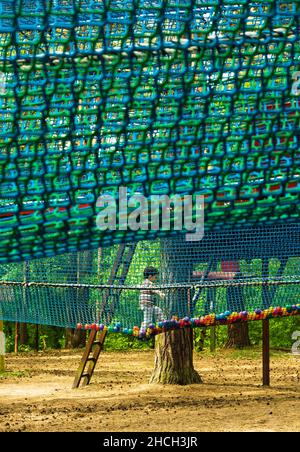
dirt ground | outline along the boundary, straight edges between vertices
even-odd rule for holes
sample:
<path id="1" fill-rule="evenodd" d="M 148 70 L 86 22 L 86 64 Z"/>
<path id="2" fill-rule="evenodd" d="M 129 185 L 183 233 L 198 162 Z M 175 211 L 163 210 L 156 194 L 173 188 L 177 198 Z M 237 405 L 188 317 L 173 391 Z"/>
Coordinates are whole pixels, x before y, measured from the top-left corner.
<path id="1" fill-rule="evenodd" d="M 203 378 L 203 385 L 171 386 L 149 385 L 148 381 L 153 365 L 153 351 L 137 351 L 125 353 L 104 352 L 98 362 L 94 376 L 90 386 L 75 390 L 71 389 L 74 373 L 80 361 L 81 353 L 67 351 L 32 354 L 7 355 L 7 374 L 0 376 L 0 431 L 51 431 L 154 432 L 251 431 L 300 431 L 300 355 L 292 355 L 288 353 L 273 353 L 271 363 L 271 388 L 261 387 L 261 360 L 258 352 L 232 352 L 223 350 L 213 355 L 207 354 L 195 353 L 195 367 Z"/>

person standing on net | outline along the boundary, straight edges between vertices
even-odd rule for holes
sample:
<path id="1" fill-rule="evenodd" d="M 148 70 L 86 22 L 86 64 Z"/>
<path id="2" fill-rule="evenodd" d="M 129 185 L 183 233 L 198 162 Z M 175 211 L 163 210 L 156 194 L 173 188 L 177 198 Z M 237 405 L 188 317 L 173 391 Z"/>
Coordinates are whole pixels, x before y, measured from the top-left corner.
<path id="1" fill-rule="evenodd" d="M 143 321 L 140 329 L 146 331 L 148 325 L 153 322 L 159 322 L 164 320 L 164 315 L 163 310 L 159 307 L 155 305 L 156 299 L 158 295 L 161 299 L 165 299 L 165 294 L 159 290 L 155 288 L 155 283 L 158 278 L 159 272 L 156 268 L 152 267 L 146 267 L 144 270 L 144 281 L 140 293 L 140 297 L 139 301 L 140 305 L 140 308 L 143 312 L 144 316 Z"/>

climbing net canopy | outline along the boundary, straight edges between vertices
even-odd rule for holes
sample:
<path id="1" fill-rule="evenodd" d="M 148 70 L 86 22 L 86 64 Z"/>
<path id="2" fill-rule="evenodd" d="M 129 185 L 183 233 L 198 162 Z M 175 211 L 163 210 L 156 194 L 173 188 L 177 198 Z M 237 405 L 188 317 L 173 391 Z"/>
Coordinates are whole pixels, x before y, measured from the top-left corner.
<path id="1" fill-rule="evenodd" d="M 299 119 L 300 103 L 297 74 L 300 66 L 299 1 L 267 0 L 263 1 L 231 0 L 122 0 L 0 0 L 0 69 L 1 75 L 0 114 L 0 262 L 27 260 L 157 236 L 161 231 L 118 231 L 108 234 L 96 228 L 97 198 L 104 193 L 116 194 L 120 185 L 127 186 L 128 193 L 157 194 L 201 194 L 205 196 L 206 227 L 208 231 L 226 228 L 233 229 L 258 223 L 298 222 L 300 185 L 299 160 Z"/>
<path id="2" fill-rule="evenodd" d="M 219 322 L 273 315 L 271 304 L 278 306 L 275 315 L 297 314 L 299 261 L 300 151 L 299 143 L 300 77 L 299 1 L 267 0 L 261 1 L 233 0 L 0 0 L 0 318 L 73 327 L 77 322 L 118 325 L 129 329 L 143 321 L 139 298 L 144 266 L 153 265 L 160 269 L 159 285 L 166 295 L 164 301 L 156 300 L 166 318 L 203 316 L 207 324 L 213 324 L 217 314 Z M 118 197 L 119 186 L 126 186 L 129 195 L 139 193 L 150 199 L 152 195 L 204 195 L 206 237 L 199 243 L 184 242 L 183 236 L 161 230 L 120 230 L 101 232 L 96 226 L 98 196 L 108 194 Z"/>

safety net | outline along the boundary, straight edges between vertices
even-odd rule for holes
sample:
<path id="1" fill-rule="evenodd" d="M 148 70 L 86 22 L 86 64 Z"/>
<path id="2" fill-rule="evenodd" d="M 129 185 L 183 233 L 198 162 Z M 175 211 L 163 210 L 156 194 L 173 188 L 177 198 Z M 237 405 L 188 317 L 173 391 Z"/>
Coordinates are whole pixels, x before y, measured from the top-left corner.
<path id="1" fill-rule="evenodd" d="M 299 245 L 300 155 L 299 141 L 300 79 L 299 1 L 192 0 L 0 0 L 0 248 L 1 280 L 0 316 L 7 319 L 59 325 L 108 324 L 131 328 L 156 314 L 156 319 L 215 319 L 213 313 L 224 320 L 271 315 L 271 304 L 279 315 L 296 313 Z M 100 230 L 96 221 L 100 212 L 99 197 L 109 195 L 118 200 L 120 187 L 126 187 L 128 196 L 139 194 L 149 199 L 156 195 L 204 196 L 205 237 L 199 242 L 187 242 L 176 231 L 144 228 L 118 230 L 119 214 L 115 230 Z M 144 269 L 148 266 L 159 267 L 160 292 L 141 295 Z M 146 298 L 151 298 L 153 310 L 145 309 Z"/>
<path id="2" fill-rule="evenodd" d="M 200 243 L 189 243 L 179 237 L 111 246 L 94 251 L 90 250 L 22 263 L 0 265 L 0 317 L 10 320 L 90 329 L 108 327 L 112 331 L 120 331 L 142 336 L 155 334 L 167 328 L 175 328 L 189 324 L 197 327 L 300 314 L 299 298 L 300 294 L 300 225 L 264 226 L 233 232 L 208 233 Z M 157 280 L 145 286 L 145 270 L 153 268 L 158 271 Z"/>
<path id="3" fill-rule="evenodd" d="M 103 192 L 118 196 L 118 186 L 126 186 L 129 193 L 141 193 L 147 196 L 169 194 L 202 194 L 205 198 L 206 230 L 224 227 L 232 228 L 264 222 L 278 223 L 297 222 L 299 215 L 299 120 L 300 102 L 298 86 L 300 78 L 299 1 L 167 0 L 0 0 L 0 69 L 1 75 L 0 114 L 0 262 L 32 259 L 156 236 L 160 231 L 116 231 L 108 234 L 96 228 L 97 200 Z"/>

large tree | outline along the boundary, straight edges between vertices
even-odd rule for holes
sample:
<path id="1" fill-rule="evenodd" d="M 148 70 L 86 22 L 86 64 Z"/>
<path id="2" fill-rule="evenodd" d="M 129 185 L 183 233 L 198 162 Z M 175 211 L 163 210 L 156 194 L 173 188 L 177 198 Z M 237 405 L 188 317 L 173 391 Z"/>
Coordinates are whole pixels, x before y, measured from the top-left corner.
<path id="1" fill-rule="evenodd" d="M 189 384 L 202 383 L 201 378 L 194 368 L 193 363 L 193 334 L 191 328 L 187 327 L 159 334 L 155 337 L 155 364 L 149 383 L 174 384 L 186 385 Z M 184 237 L 174 239 L 165 239 L 161 241 L 162 265 L 163 263 L 162 278 L 163 282 L 171 284 L 185 282 L 189 280 L 192 269 L 192 265 L 185 253 L 185 246 Z M 177 288 L 168 291 L 166 301 L 169 305 L 169 315 L 176 314 L 180 317 L 187 314 L 189 309 L 189 293 L 187 288 Z M 182 266 L 178 261 L 178 256 L 182 262 Z"/>
<path id="2" fill-rule="evenodd" d="M 201 383 L 202 381 L 200 376 L 194 368 L 193 363 L 193 333 L 190 327 L 165 332 L 157 335 L 155 341 L 155 362 L 154 369 L 150 378 L 150 383 L 171 384 L 176 384 L 183 385 Z"/>

